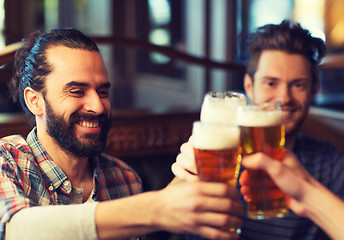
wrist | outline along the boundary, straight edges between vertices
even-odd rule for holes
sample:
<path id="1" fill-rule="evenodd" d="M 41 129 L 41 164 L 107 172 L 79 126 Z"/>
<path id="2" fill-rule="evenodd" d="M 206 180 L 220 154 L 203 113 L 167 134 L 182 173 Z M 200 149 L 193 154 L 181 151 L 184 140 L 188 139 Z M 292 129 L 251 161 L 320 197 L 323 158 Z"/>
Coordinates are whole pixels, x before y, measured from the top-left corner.
<path id="1" fill-rule="evenodd" d="M 304 192 L 304 198 L 302 202 L 303 207 L 304 206 L 305 210 L 305 214 L 304 216 L 313 220 L 318 217 L 317 215 L 322 212 L 322 207 L 327 201 L 330 191 L 320 183 L 312 178 L 313 182 L 307 183 L 306 189 Z"/>

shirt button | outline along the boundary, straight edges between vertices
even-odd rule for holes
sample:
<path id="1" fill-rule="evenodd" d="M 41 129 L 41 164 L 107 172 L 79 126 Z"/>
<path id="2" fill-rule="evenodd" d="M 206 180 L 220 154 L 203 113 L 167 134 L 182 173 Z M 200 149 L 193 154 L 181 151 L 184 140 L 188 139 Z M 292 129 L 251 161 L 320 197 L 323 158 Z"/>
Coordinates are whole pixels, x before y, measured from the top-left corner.
<path id="1" fill-rule="evenodd" d="M 64 186 L 68 186 L 69 185 L 69 181 L 67 180 L 66 179 L 63 183 Z"/>
<path id="2" fill-rule="evenodd" d="M 75 191 L 77 195 L 78 193 L 78 195 L 83 193 L 83 190 L 81 189 L 76 189 Z"/>
<path id="3" fill-rule="evenodd" d="M 53 191 L 54 189 L 52 185 L 51 184 L 48 188 L 49 191 Z"/>

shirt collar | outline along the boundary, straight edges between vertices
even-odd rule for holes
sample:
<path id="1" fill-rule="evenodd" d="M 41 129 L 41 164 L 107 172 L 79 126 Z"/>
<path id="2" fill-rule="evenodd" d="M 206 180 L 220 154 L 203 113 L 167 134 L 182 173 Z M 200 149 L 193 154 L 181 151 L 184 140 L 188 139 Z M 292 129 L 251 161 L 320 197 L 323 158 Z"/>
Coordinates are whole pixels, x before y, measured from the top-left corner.
<path id="1" fill-rule="evenodd" d="M 66 181 L 68 177 L 67 176 L 61 169 L 51 158 L 39 141 L 36 134 L 36 127 L 28 134 L 27 139 L 27 141 L 30 147 L 38 165 L 40 166 L 42 176 L 44 180 L 47 185 L 47 189 L 51 192 L 55 191 L 58 188 Z"/>
<path id="2" fill-rule="evenodd" d="M 93 200 L 98 200 L 99 190 L 99 185 L 101 173 L 100 172 L 100 160 L 98 156 L 94 158 L 94 171 L 93 178 L 94 184 L 92 196 Z"/>

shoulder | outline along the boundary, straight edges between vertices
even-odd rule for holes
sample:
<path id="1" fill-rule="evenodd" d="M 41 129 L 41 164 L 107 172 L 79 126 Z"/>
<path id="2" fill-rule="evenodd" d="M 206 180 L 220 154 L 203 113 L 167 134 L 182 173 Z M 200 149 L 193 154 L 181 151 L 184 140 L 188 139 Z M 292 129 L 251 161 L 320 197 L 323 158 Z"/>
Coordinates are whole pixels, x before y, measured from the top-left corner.
<path id="1" fill-rule="evenodd" d="M 122 161 L 117 158 L 110 156 L 106 154 L 102 154 L 98 156 L 98 162 L 96 172 L 97 185 L 99 189 L 98 194 L 99 200 L 103 201 L 104 200 L 115 199 L 129 196 L 140 193 L 144 190 L 143 189 L 142 182 L 138 174 L 128 165 Z"/>
<path id="2" fill-rule="evenodd" d="M 6 154 L 14 155 L 17 154 L 22 153 L 26 154 L 31 152 L 29 145 L 26 140 L 22 136 L 18 135 L 12 135 L 0 139 L 0 154 L 3 158 Z"/>
<path id="3" fill-rule="evenodd" d="M 122 170 L 131 172 L 136 173 L 135 170 L 123 161 L 118 158 L 114 157 L 104 153 L 103 152 L 100 156 L 99 154 L 99 163 L 102 169 L 104 170 L 113 168 L 117 168 Z"/>
<path id="4" fill-rule="evenodd" d="M 337 192 L 344 192 L 344 177 L 342 173 L 344 170 L 344 155 L 342 151 L 337 148 L 331 143 L 318 139 L 313 138 L 305 135 L 299 135 L 295 145 L 294 151 L 300 161 L 311 175 L 319 181 L 324 185 L 333 191 Z"/>
<path id="5" fill-rule="evenodd" d="M 130 184 L 137 184 L 141 185 L 142 183 L 141 179 L 135 170 L 123 161 L 115 157 L 102 153 L 99 157 L 99 164 L 100 170 L 107 180 L 112 179 L 117 181 L 121 181 L 126 182 Z"/>
<path id="6" fill-rule="evenodd" d="M 335 165 L 343 163 L 344 155 L 342 151 L 335 147 L 332 143 L 311 137 L 306 135 L 300 134 L 296 140 L 294 148 L 294 152 L 299 159 L 301 163 L 305 166 L 308 171 L 313 172 L 322 173 L 327 172 L 323 169 L 328 169 L 329 172 Z"/>
<path id="7" fill-rule="evenodd" d="M 336 147 L 331 143 L 330 142 L 319 139 L 302 134 L 299 134 L 297 138 L 295 143 L 294 152 L 298 154 L 322 155 L 327 155 L 327 157 L 335 155 L 343 155 L 343 152 Z"/>
<path id="8" fill-rule="evenodd" d="M 0 174 L 7 179 L 16 179 L 19 181 L 26 182 L 26 184 L 30 184 L 28 179 L 34 171 L 37 171 L 35 165 L 36 167 L 35 159 L 32 152 L 30 147 L 26 140 L 22 137 L 18 135 L 14 135 L 0 139 Z M 4 181 L 4 179 L 1 180 Z"/>

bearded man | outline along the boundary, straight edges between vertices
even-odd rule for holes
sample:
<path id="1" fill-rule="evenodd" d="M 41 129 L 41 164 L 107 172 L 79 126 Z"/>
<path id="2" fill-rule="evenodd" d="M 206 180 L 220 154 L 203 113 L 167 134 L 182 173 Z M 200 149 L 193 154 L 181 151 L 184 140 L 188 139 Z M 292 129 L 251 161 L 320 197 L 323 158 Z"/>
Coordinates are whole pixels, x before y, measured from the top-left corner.
<path id="1" fill-rule="evenodd" d="M 74 29 L 57 29 L 48 33 L 36 32 L 24 39 L 24 46 L 16 53 L 12 86 L 13 94 L 21 101 L 23 108 L 35 118 L 35 126 L 26 139 L 20 136 L 11 136 L 0 139 L 0 239 L 71 239 L 75 240 L 98 239 L 132 239 L 156 231 L 168 231 L 178 233 L 197 233 L 207 238 L 218 239 L 237 239 L 238 235 L 234 232 L 224 232 L 219 229 L 240 228 L 242 221 L 236 217 L 242 211 L 236 191 L 225 184 L 217 183 L 196 183 L 174 184 L 159 191 L 141 193 L 142 187 L 141 180 L 134 170 L 120 160 L 103 153 L 111 121 L 111 108 L 109 98 L 110 81 L 108 81 L 106 69 L 97 46 L 91 39 Z"/>

